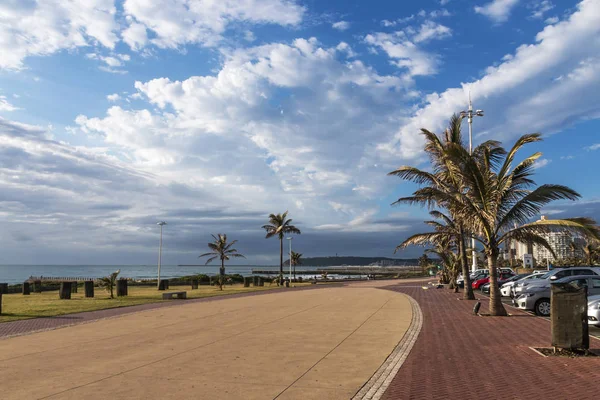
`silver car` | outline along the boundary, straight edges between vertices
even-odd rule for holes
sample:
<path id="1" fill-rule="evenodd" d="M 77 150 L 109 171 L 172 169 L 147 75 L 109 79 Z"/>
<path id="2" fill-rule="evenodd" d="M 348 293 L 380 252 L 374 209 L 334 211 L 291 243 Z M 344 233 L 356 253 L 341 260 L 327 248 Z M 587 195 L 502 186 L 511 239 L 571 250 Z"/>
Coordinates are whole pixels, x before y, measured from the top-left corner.
<path id="1" fill-rule="evenodd" d="M 588 299 L 588 325 L 593 326 L 600 327 L 600 294 L 595 296 L 590 296 Z"/>
<path id="2" fill-rule="evenodd" d="M 571 268 L 558 268 L 547 272 L 538 279 L 532 280 L 524 280 L 514 285 L 512 289 L 513 293 L 513 298 L 518 298 L 527 286 L 546 286 L 551 281 L 557 280 L 568 276 L 589 275 L 600 275 L 600 268 L 596 267 L 573 267 Z"/>
<path id="3" fill-rule="evenodd" d="M 550 279 L 545 284 L 527 287 L 515 301 L 516 306 L 521 309 L 529 311 L 534 311 L 537 315 L 544 316 L 549 316 L 551 308 L 550 295 L 551 297 Z M 561 279 L 552 281 L 552 283 L 568 283 L 580 287 L 587 287 L 588 295 L 600 295 L 600 276 L 596 275 L 567 276 Z"/>

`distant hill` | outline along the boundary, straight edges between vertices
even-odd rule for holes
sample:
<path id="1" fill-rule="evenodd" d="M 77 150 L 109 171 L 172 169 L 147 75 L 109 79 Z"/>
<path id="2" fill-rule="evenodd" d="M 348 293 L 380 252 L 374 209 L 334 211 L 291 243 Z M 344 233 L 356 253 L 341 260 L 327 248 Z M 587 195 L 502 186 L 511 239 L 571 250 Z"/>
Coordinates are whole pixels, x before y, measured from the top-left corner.
<path id="1" fill-rule="evenodd" d="M 393 262 L 393 265 L 405 265 L 410 266 L 419 264 L 417 259 L 399 259 L 384 257 L 369 257 L 347 256 L 331 256 L 329 257 L 307 257 L 301 259 L 302 265 L 309 266 L 321 266 L 319 267 L 348 265 L 351 266 L 364 266 L 384 260 Z M 285 260 L 285 265 L 289 265 L 289 260 Z"/>

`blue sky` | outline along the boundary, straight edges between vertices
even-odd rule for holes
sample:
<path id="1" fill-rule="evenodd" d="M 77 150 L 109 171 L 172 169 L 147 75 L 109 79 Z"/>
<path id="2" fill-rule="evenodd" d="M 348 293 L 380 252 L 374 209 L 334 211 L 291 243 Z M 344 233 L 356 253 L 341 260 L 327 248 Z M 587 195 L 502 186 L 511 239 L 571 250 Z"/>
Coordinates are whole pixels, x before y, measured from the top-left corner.
<path id="1" fill-rule="evenodd" d="M 538 166 L 537 183 L 565 183 L 584 195 L 579 203 L 551 205 L 546 211 L 550 215 L 599 217 L 600 193 L 595 172 L 600 148 L 600 57 L 600 0 L 569 1 L 529 0 L 342 1 L 240 0 L 205 1 L 167 0 L 10 1 L 0 4 L 0 179 L 3 189 L 0 195 L 3 249 L 0 263 L 154 263 L 158 220 L 168 220 L 165 238 L 167 263 L 193 263 L 212 233 L 223 232 L 238 240 L 250 263 L 276 263 L 278 243 L 264 240 L 261 228 L 268 213 L 288 210 L 303 232 L 294 245 L 307 256 L 335 254 L 392 256 L 393 248 L 406 236 L 423 228 L 424 209 L 389 206 L 397 197 L 409 194 L 415 187 L 385 175 L 402 164 L 425 166 L 419 127 L 441 132 L 452 114 L 466 108 L 469 89 L 476 108 L 484 108 L 486 115 L 474 121 L 475 143 L 494 137 L 509 145 L 522 133 L 542 131 L 546 141 L 522 153 L 544 152 Z M 399 256 L 418 256 L 422 249 L 408 249 Z"/>

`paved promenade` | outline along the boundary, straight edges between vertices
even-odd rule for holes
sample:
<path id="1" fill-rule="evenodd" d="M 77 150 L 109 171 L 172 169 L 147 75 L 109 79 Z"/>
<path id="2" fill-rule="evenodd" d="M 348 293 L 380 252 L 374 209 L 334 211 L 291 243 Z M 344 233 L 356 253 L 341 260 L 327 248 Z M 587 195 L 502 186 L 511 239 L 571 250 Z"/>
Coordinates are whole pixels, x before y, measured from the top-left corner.
<path id="1" fill-rule="evenodd" d="M 590 358 L 541 357 L 528 347 L 549 347 L 551 341 L 550 332 L 550 323 L 546 320 L 509 308 L 512 317 L 481 317 L 472 315 L 473 301 L 457 300 L 458 295 L 447 289 L 424 289 L 395 284 L 384 289 L 408 294 L 418 302 L 423 314 L 423 327 L 411 352 L 382 398 L 391 400 L 412 399 L 529 399 L 597 399 L 600 367 L 600 357 Z M 487 312 L 487 297 L 481 297 L 481 313 Z M 590 338 L 591 348 L 600 348 L 600 341 Z"/>
<path id="2" fill-rule="evenodd" d="M 394 349 L 410 325 L 412 316 L 410 298 L 397 292 L 358 285 L 348 287 L 282 291 L 269 294 L 189 303 L 172 307 L 155 309 L 79 325 L 0 340 L 0 381 L 2 385 L 2 399 L 134 399 L 176 399 L 195 398 L 220 399 L 350 399 L 373 375 Z"/>

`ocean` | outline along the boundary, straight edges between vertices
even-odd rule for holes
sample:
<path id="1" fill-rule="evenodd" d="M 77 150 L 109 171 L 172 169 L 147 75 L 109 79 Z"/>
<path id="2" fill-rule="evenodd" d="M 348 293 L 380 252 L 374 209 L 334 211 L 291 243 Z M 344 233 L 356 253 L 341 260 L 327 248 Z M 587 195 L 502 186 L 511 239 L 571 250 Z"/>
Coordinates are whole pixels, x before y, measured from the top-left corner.
<path id="1" fill-rule="evenodd" d="M 109 275 L 116 270 L 120 270 L 120 277 L 138 279 L 155 279 L 157 275 L 157 265 L 0 265 L 0 283 L 18 284 L 26 280 L 31 276 L 58 277 L 80 277 L 97 278 Z M 218 275 L 220 266 L 211 265 L 207 266 L 191 266 L 161 265 L 161 278 L 165 279 L 197 274 Z M 279 266 L 249 265 L 226 265 L 226 274 L 240 274 L 244 276 L 252 276 L 252 269 L 271 270 L 275 272 L 279 270 Z M 296 269 L 311 270 L 324 267 L 314 267 L 301 265 Z M 284 274 L 288 274 L 289 268 L 284 267 Z"/>

